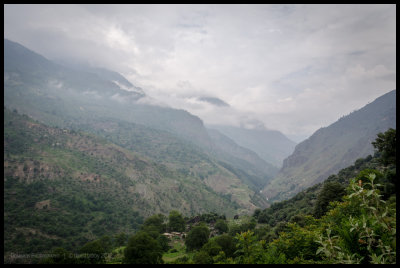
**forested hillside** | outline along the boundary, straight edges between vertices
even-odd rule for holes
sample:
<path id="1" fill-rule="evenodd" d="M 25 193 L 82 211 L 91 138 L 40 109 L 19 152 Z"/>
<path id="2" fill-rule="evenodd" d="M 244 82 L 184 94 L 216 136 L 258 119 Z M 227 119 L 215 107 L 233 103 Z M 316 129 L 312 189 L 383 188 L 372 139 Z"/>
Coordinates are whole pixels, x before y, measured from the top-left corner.
<path id="1" fill-rule="evenodd" d="M 167 213 L 172 209 L 178 209 L 186 214 L 213 211 L 232 216 L 241 209 L 253 206 L 245 189 L 238 179 L 232 179 L 222 186 L 227 187 L 216 192 L 193 174 L 184 176 L 179 172 L 98 137 L 82 132 L 46 126 L 16 112 L 4 109 L 4 197 L 5 252 L 39 252 L 57 245 L 70 249 L 79 246 L 91 239 L 104 235 L 121 231 L 128 233 L 134 232 L 145 217 L 155 213 Z M 234 176 L 213 164 L 209 163 L 213 169 L 206 169 L 222 179 L 226 176 L 230 178 Z M 223 194 L 229 187 L 234 187 L 229 194 Z M 197 171 L 188 169 L 188 173 L 202 171 Z M 204 174 L 204 179 L 211 174 Z"/>
<path id="2" fill-rule="evenodd" d="M 147 104 L 145 91 L 131 83 L 120 74 L 106 69 L 51 61 L 19 44 L 4 39 L 4 257 L 6 263 L 197 263 L 268 263 L 394 263 L 396 255 L 396 216 L 395 203 L 396 170 L 395 89 L 359 110 L 318 131 L 297 146 L 278 131 L 216 126 L 215 130 L 206 128 L 201 119 L 184 110 Z M 217 98 L 202 97 L 200 101 L 223 106 L 227 104 Z M 293 154 L 286 158 L 280 171 L 276 166 L 294 150 Z"/>
<path id="3" fill-rule="evenodd" d="M 228 196 L 232 195 L 244 210 L 253 209 L 257 206 L 263 207 L 267 205 L 264 197 L 259 195 L 259 191 L 277 171 L 267 163 L 268 168 L 253 165 L 249 160 L 235 154 L 217 151 L 217 147 L 209 136 L 207 130 L 200 119 L 183 110 L 144 104 L 137 101 L 146 97 L 142 90 L 130 83 L 123 77 L 114 72 L 99 68 L 79 67 L 68 65 L 64 66 L 48 60 L 40 55 L 16 43 L 5 39 L 5 73 L 4 94 L 6 106 L 12 110 L 16 109 L 20 113 L 25 114 L 49 126 L 78 131 L 82 130 L 102 137 L 124 148 L 140 154 L 177 172 L 181 177 L 192 176 L 218 192 Z"/>
<path id="4" fill-rule="evenodd" d="M 87 243 L 82 248 L 70 251 L 63 248 L 53 249 L 48 257 L 35 259 L 40 263 L 104 263 L 157 264 L 165 263 L 178 264 L 350 264 L 392 264 L 396 262 L 396 165 L 395 156 L 396 130 L 390 129 L 384 133 L 379 133 L 373 144 L 377 154 L 358 160 L 353 165 L 341 170 L 338 174 L 330 176 L 328 180 L 304 191 L 287 201 L 276 203 L 268 209 L 255 211 L 253 215 L 237 217 L 230 219 L 218 213 L 199 214 L 193 217 L 183 217 L 179 211 L 172 210 L 167 217 L 161 214 L 155 214 L 145 219 L 138 232 L 128 238 L 125 234 L 104 237 Z"/>

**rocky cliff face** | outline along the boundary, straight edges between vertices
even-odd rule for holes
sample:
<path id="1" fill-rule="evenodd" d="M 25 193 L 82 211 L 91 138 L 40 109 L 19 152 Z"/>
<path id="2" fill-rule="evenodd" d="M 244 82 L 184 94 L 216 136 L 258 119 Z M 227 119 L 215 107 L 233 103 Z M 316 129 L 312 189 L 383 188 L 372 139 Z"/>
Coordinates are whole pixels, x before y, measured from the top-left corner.
<path id="1" fill-rule="evenodd" d="M 396 128 L 396 89 L 376 99 L 376 100 L 361 109 L 341 118 L 336 122 L 329 126 L 318 130 L 309 138 L 296 146 L 294 152 L 283 161 L 283 165 L 277 176 L 264 188 L 263 192 L 269 199 L 278 200 L 286 199 L 303 189 L 311 186 L 326 179 L 328 176 L 337 172 L 341 169 L 352 164 L 357 159 L 374 153 L 373 147 L 371 143 L 379 132 L 384 132 L 389 128 Z"/>

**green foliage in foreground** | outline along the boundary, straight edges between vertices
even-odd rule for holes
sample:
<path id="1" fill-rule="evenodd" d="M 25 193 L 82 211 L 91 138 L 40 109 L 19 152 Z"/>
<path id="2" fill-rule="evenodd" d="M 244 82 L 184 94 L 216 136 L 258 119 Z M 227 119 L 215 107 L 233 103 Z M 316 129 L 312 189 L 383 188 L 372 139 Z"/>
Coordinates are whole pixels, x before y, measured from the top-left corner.
<path id="1" fill-rule="evenodd" d="M 169 254 L 175 253 L 176 258 L 171 258 L 166 263 L 209 264 L 217 263 L 223 264 L 396 264 L 396 197 L 395 192 L 389 191 L 387 185 L 394 184 L 396 180 L 395 165 L 365 169 L 354 174 L 346 188 L 340 187 L 335 183 L 327 183 L 320 192 L 317 200 L 321 200 L 323 206 L 319 202 L 315 203 L 314 210 L 318 206 L 324 207 L 318 218 L 312 215 L 297 214 L 287 222 L 280 222 L 273 227 L 265 223 L 257 223 L 256 218 L 261 212 L 256 212 L 253 217 L 242 217 L 238 220 L 229 220 L 228 231 L 218 236 L 217 222 L 211 221 L 207 224 L 201 222 L 189 227 L 190 231 L 186 234 L 186 238 L 179 238 L 180 247 L 175 247 L 170 250 L 162 246 L 166 241 L 160 237 L 167 226 L 171 226 L 179 215 L 177 211 L 170 213 L 173 217 L 168 218 L 170 222 L 166 222 L 166 217 L 160 214 L 151 216 L 145 220 L 140 232 L 131 237 L 124 251 L 123 263 L 164 263 L 163 256 Z M 101 256 L 101 251 L 110 251 L 109 240 L 106 236 L 96 241 L 87 243 L 79 252 Z M 113 262 L 100 258 L 93 260 L 78 260 L 59 257 L 42 261 L 45 263 L 61 263 L 89 261 L 97 263 L 106 262 Z M 330 194 L 336 190 L 343 195 L 336 197 Z M 55 252 L 68 256 L 64 250 L 59 248 Z"/>
<path id="2" fill-rule="evenodd" d="M 330 202 L 327 212 L 319 218 L 315 218 L 311 215 L 299 216 L 297 221 L 289 222 L 273 229 L 279 233 L 272 241 L 266 241 L 264 229 L 271 230 L 271 226 L 265 225 L 252 226 L 244 221 L 242 225 L 251 228 L 245 231 L 241 230 L 232 236 L 231 230 L 227 233 L 210 237 L 210 231 L 216 226 L 199 223 L 191 228 L 184 240 L 178 238 L 167 241 L 174 244 L 180 241 L 178 246 L 171 249 L 163 249 L 156 226 L 161 226 L 160 215 L 154 215 L 145 220 L 144 228 L 130 238 L 123 255 L 123 259 L 118 262 L 99 258 L 86 260 L 77 260 L 59 257 L 43 261 L 43 263 L 94 263 L 131 263 L 135 264 L 144 263 L 164 263 L 163 255 L 170 256 L 167 263 L 206 264 L 218 263 L 223 264 L 363 264 L 376 263 L 383 264 L 396 262 L 396 198 L 393 194 L 389 199 L 383 200 L 380 190 L 383 185 L 376 183 L 376 174 L 371 172 L 360 185 L 355 176 L 346 189 L 347 194 L 342 197 L 341 201 Z M 108 240 L 107 237 L 86 244 L 79 252 L 99 256 L 108 256 L 101 253 L 106 251 Z M 62 249 L 56 249 L 60 256 L 70 256 Z M 114 237 L 125 237 L 121 234 Z"/>

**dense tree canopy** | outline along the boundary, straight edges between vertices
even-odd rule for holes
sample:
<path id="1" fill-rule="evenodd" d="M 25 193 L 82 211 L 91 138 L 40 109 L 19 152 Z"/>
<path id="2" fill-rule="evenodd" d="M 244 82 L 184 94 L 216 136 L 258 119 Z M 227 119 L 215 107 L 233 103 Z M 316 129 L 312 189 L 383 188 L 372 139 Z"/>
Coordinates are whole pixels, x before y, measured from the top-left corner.
<path id="1" fill-rule="evenodd" d="M 186 227 L 185 221 L 183 217 L 178 211 L 174 210 L 172 210 L 171 212 L 170 210 L 169 216 L 168 227 L 169 231 L 181 232 L 185 231 L 185 227 Z"/>
<path id="2" fill-rule="evenodd" d="M 80 250 L 80 263 L 91 264 L 95 264 L 104 263 L 105 261 L 105 253 L 106 251 L 103 246 L 100 240 L 96 240 L 86 243 Z"/>
<path id="3" fill-rule="evenodd" d="M 158 241 L 145 232 L 139 232 L 130 238 L 124 252 L 124 263 L 131 264 L 158 264 L 163 263 L 162 256 L 162 249 Z"/>
<path id="4" fill-rule="evenodd" d="M 201 248 L 204 244 L 208 242 L 210 232 L 209 229 L 206 225 L 201 224 L 192 228 L 187 235 L 185 242 L 186 247 L 189 251 L 193 250 L 197 250 Z"/>
<path id="5" fill-rule="evenodd" d="M 328 207 L 329 203 L 333 201 L 340 201 L 345 194 L 345 187 L 341 184 L 337 182 L 326 182 L 317 198 L 317 201 L 314 210 L 314 216 L 318 218 L 325 214 L 325 213 L 328 209 Z"/>
<path id="6" fill-rule="evenodd" d="M 228 232 L 229 229 L 227 224 L 226 221 L 227 220 L 219 219 L 218 219 L 215 224 L 214 227 L 219 233 L 220 234 Z"/>
<path id="7" fill-rule="evenodd" d="M 162 233 L 166 231 L 166 226 L 165 221 L 166 217 L 165 216 L 161 214 L 157 214 L 149 217 L 146 219 L 141 227 L 142 230 L 145 231 L 155 231 L 159 233 Z"/>
<path id="8" fill-rule="evenodd" d="M 381 154 L 381 159 L 383 164 L 385 165 L 394 164 L 396 159 L 396 130 L 391 128 L 390 129 L 383 133 L 381 133 L 377 134 L 377 138 L 372 144 L 377 151 Z"/>

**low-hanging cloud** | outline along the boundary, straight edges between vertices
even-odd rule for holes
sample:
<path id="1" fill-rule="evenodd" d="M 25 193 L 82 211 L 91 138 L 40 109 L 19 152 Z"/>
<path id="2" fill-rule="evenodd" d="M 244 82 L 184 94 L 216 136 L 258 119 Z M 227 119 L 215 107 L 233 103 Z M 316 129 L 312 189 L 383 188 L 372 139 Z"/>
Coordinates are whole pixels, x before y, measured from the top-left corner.
<path id="1" fill-rule="evenodd" d="M 143 89 L 147 96 L 139 101 L 185 109 L 202 118 L 205 123 L 244 125 L 252 120 L 260 122 L 268 128 L 280 130 L 289 135 L 309 135 L 319 128 L 332 123 L 343 115 L 360 108 L 374 99 L 396 87 L 396 5 L 327 5 L 4 5 L 4 26 L 5 38 L 18 42 L 51 59 L 66 57 L 121 72 L 132 84 Z M 216 98 L 230 105 L 217 106 L 200 98 Z"/>

